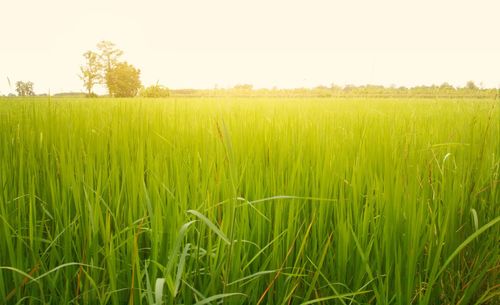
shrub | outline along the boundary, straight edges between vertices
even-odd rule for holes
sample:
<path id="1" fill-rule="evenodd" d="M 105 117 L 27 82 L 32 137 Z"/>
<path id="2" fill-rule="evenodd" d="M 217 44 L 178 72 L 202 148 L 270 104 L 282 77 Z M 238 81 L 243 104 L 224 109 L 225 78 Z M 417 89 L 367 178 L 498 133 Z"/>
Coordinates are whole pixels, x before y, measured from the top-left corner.
<path id="1" fill-rule="evenodd" d="M 148 87 L 144 88 L 141 89 L 139 95 L 142 97 L 155 98 L 166 97 L 170 96 L 170 91 L 168 88 L 158 84 L 154 85 L 152 85 Z"/>

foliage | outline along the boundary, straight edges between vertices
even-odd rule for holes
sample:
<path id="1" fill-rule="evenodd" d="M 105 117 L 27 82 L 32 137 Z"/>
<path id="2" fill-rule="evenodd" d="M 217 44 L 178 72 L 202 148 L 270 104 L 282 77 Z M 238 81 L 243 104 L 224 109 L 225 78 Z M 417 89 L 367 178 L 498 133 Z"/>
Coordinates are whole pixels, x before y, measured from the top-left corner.
<path id="1" fill-rule="evenodd" d="M 473 81 L 468 81 L 466 85 L 466 88 L 470 90 L 477 90 L 479 89 Z"/>
<path id="2" fill-rule="evenodd" d="M 148 87 L 140 89 L 139 96 L 143 97 L 152 98 L 157 98 L 166 97 L 170 96 L 170 91 L 168 88 L 158 84 L 154 85 L 152 85 Z"/>
<path id="3" fill-rule="evenodd" d="M 123 51 L 117 48 L 113 42 L 104 40 L 97 44 L 97 48 L 99 53 L 99 58 L 101 65 L 102 84 L 106 85 L 108 92 L 110 96 L 114 96 L 114 92 L 112 90 L 110 86 L 114 85 L 109 83 L 110 77 L 108 74 L 114 69 L 116 68 L 120 61 L 119 60 L 122 55 L 123 55 Z M 110 78 L 113 79 L 113 76 Z"/>
<path id="4" fill-rule="evenodd" d="M 99 53 L 99 57 L 104 70 L 104 75 L 116 66 L 119 62 L 120 57 L 123 55 L 123 51 L 117 48 L 113 42 L 103 40 L 97 44 L 97 48 Z"/>
<path id="5" fill-rule="evenodd" d="M 84 87 L 86 88 L 88 97 L 98 97 L 92 91 L 93 86 L 100 83 L 107 86 L 110 97 L 131 97 L 136 95 L 141 85 L 139 77 L 140 70 L 135 68 L 126 62 L 121 62 L 119 58 L 123 55 L 123 51 L 116 48 L 115 44 L 109 41 L 102 41 L 97 44 L 98 52 L 88 51 L 84 53 L 86 64 L 81 67 L 81 78 L 84 82 Z"/>
<path id="6" fill-rule="evenodd" d="M 34 85 L 33 82 L 29 81 L 23 82 L 25 81 L 17 81 L 16 84 L 16 90 L 18 94 L 18 96 L 34 96 L 35 94 L 33 88 Z"/>
<path id="7" fill-rule="evenodd" d="M 322 86 L 318 86 L 314 88 L 305 88 L 283 89 L 276 88 L 268 89 L 254 89 L 249 85 L 238 85 L 229 89 L 223 89 L 219 88 L 199 90 L 195 89 L 191 89 L 171 90 L 171 96 L 208 96 L 212 97 L 225 96 L 245 97 L 249 96 L 258 97 L 332 97 L 347 98 L 352 97 L 375 98 L 494 98 L 498 97 L 498 90 L 491 88 L 480 89 L 472 83 L 467 84 L 463 87 L 455 87 L 447 83 L 439 85 L 407 87 L 397 87 L 395 86 L 387 87 L 380 85 L 364 85 L 360 86 L 352 85 L 340 86 L 332 84 L 330 87 Z"/>
<path id="8" fill-rule="evenodd" d="M 251 91 L 253 89 L 253 85 L 249 84 L 238 84 L 240 85 L 236 85 L 232 88 L 235 90 L 242 90 Z"/>
<path id="9" fill-rule="evenodd" d="M 140 70 L 134 67 L 126 62 L 121 62 L 114 65 L 106 74 L 106 82 L 111 96 L 118 97 L 132 97 L 137 95 L 138 91 L 141 87 L 140 76 Z"/>
<path id="10" fill-rule="evenodd" d="M 83 80 L 84 86 L 87 91 L 87 95 L 90 97 L 95 97 L 95 95 L 92 90 L 93 90 L 94 85 L 99 84 L 102 80 L 102 68 L 103 66 L 101 62 L 98 54 L 92 51 L 88 51 L 83 54 L 85 60 L 85 64 L 80 67 L 81 73 L 80 78 Z"/>
<path id="11" fill-rule="evenodd" d="M 498 304 L 500 201 L 500 126 L 498 101 L 487 99 L 435 99 L 225 98 L 180 98 L 164 100 L 128 99 L 107 99 L 85 102 L 81 99 L 12 100 L 0 99 L 0 291 L 1 304 L 324 304 Z"/>

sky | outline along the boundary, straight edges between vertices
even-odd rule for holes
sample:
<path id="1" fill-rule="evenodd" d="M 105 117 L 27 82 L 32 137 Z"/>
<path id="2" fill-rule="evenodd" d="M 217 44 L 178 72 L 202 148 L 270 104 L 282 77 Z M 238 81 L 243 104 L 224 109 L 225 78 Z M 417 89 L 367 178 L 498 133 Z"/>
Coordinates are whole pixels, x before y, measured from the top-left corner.
<path id="1" fill-rule="evenodd" d="M 36 93 L 71 91 L 83 91 L 83 84 L 78 75 L 84 52 L 93 49 L 100 40 L 110 40 L 125 52 L 123 58 L 141 70 L 141 79 L 144 85 L 159 83 L 170 88 L 223 88 L 245 83 L 270 88 L 312 87 L 322 85 L 370 84 L 408 86 L 448 83 L 462 87 L 469 79 L 484 87 L 500 87 L 500 1 L 496 0 L 378 0 L 323 1 L 319 0 L 253 0 L 249 1 L 229 0 L 181 0 L 177 1 L 143 0 L 138 1 L 118 0 L 0 0 L 0 95 L 14 92 L 14 83 L 19 80 L 34 81 Z"/>

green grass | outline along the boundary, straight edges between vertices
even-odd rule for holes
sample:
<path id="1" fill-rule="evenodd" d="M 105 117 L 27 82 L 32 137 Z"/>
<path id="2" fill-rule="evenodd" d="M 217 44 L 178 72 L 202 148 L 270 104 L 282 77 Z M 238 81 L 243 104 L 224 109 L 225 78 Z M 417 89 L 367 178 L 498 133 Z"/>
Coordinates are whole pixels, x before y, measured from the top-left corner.
<path id="1" fill-rule="evenodd" d="M 500 106 L 496 100 L 372 99 L 293 99 L 289 98 L 181 99 L 172 98 L 160 100 L 0 99 L 0 303 L 13 304 L 334 304 L 493 304 L 500 301 L 500 186 Z"/>

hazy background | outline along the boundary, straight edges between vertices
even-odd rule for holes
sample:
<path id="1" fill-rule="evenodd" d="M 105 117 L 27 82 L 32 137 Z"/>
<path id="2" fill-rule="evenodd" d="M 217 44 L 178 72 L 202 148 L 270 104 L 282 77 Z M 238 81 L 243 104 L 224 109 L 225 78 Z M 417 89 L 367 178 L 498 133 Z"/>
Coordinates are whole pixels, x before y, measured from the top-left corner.
<path id="1" fill-rule="evenodd" d="M 199 88 L 228 87 L 240 83 L 249 83 L 257 87 L 310 87 L 318 85 L 373 84 L 409 86 L 447 82 L 463 86 L 468 79 L 486 87 L 498 87 L 500 83 L 500 0 L 462 1 L 458 0 L 378 1 L 291 1 L 254 0 L 250 1 L 221 0 L 201 1 L 118 0 L 52 1 L 1 0 L 0 8 L 0 94 L 14 93 L 14 82 L 20 80 L 34 81 L 36 93 L 84 90 L 78 75 L 84 51 L 94 49 L 97 42 L 105 39 L 113 42 L 126 53 L 123 58 L 142 70 L 141 81 L 146 85 L 158 82 L 171 88 Z M 7 77 L 12 81 L 12 90 L 8 86 Z"/>

